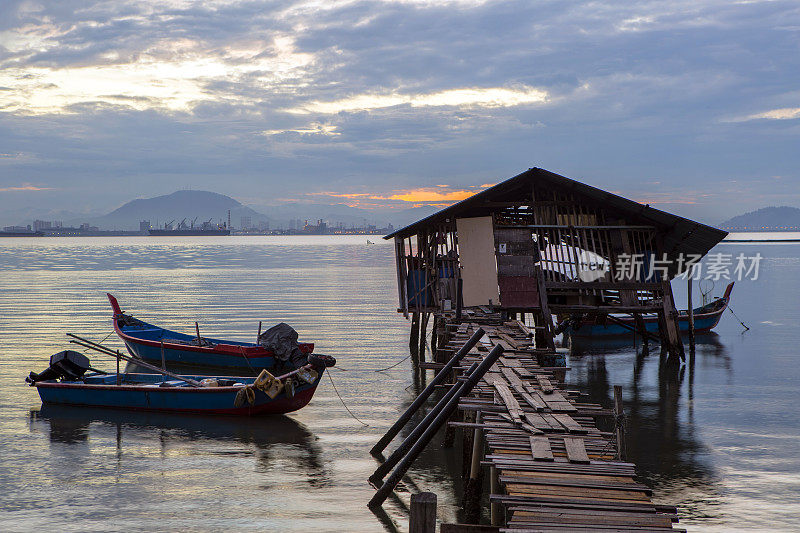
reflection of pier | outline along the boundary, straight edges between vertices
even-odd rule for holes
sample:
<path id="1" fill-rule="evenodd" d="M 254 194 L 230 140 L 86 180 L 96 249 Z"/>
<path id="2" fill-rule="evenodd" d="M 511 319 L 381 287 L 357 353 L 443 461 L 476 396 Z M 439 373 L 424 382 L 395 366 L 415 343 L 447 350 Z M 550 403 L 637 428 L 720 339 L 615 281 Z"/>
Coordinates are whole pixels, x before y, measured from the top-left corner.
<path id="1" fill-rule="evenodd" d="M 612 358 L 617 362 L 633 359 L 633 372 L 626 387 L 626 444 L 629 458 L 637 464 L 637 473 L 647 485 L 653 488 L 663 497 L 682 498 L 689 501 L 687 512 L 708 518 L 714 515 L 713 508 L 719 500 L 717 489 L 718 474 L 707 457 L 709 451 L 695 430 L 693 405 L 695 366 L 698 362 L 731 371 L 730 360 L 725 347 L 714 332 L 696 336 L 695 349 L 689 351 L 687 365 L 679 368 L 666 364 L 663 354 L 657 352 L 651 353 L 644 347 L 635 348 L 630 339 L 608 339 L 600 340 L 572 339 L 570 346 L 570 386 L 587 394 L 590 401 L 604 403 L 610 401 L 611 384 L 617 381 L 606 363 Z"/>

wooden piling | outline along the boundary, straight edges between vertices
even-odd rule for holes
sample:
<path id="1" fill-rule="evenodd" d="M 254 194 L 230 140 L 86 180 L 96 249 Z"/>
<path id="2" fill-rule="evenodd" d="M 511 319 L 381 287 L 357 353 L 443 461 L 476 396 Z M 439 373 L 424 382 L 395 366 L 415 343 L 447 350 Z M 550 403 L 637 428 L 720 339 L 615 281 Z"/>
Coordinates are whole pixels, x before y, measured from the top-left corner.
<path id="1" fill-rule="evenodd" d="M 437 498 L 436 494 L 431 492 L 423 492 L 411 495 L 409 533 L 436 533 L 436 520 Z"/>
<path id="2" fill-rule="evenodd" d="M 617 445 L 617 458 L 622 461 L 624 461 L 626 456 L 625 447 L 624 416 L 624 408 L 622 398 L 622 387 L 619 385 L 614 385 L 613 389 L 614 403 L 615 434 Z"/>
<path id="3" fill-rule="evenodd" d="M 422 312 L 420 319 L 419 342 L 419 346 L 418 355 L 419 361 L 424 361 L 425 359 L 426 350 L 427 332 L 430 313 Z"/>
<path id="4" fill-rule="evenodd" d="M 695 330 L 694 317 L 693 302 L 692 293 L 693 285 L 691 277 L 688 277 L 687 292 L 687 307 L 690 347 L 691 350 L 694 350 L 695 342 Z"/>
<path id="5" fill-rule="evenodd" d="M 500 503 L 496 501 L 492 501 L 490 505 L 491 526 L 498 526 L 502 525 L 502 520 L 501 513 L 502 511 Z M 493 464 L 490 468 L 490 494 L 495 495 L 500 493 L 500 486 L 496 467 Z"/>
<path id="6" fill-rule="evenodd" d="M 419 340 L 420 318 L 420 314 L 417 312 L 412 312 L 409 345 L 412 359 L 417 365 L 419 362 Z"/>
<path id="7" fill-rule="evenodd" d="M 481 462 L 483 455 L 483 448 L 482 431 L 480 427 L 476 427 L 473 431 L 470 462 L 469 467 L 468 478 L 465 485 L 463 502 L 464 514 L 464 519 L 467 524 L 479 524 L 481 512 L 480 505 L 480 501 L 482 490 Z M 475 425 L 481 424 L 482 419 L 481 412 L 477 411 L 475 415 Z"/>

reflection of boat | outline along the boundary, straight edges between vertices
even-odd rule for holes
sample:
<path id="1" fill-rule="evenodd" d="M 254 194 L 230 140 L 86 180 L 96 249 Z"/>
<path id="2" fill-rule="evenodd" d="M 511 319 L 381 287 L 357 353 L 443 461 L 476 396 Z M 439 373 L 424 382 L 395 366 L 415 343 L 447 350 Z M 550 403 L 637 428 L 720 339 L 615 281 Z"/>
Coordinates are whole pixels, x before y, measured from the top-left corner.
<path id="1" fill-rule="evenodd" d="M 245 369 L 250 370 L 273 367 L 276 363 L 276 359 L 272 351 L 259 344 L 224 340 L 188 335 L 168 330 L 142 321 L 122 312 L 117 300 L 113 295 L 107 294 L 113 310 L 113 324 L 115 331 L 125 343 L 128 350 L 133 356 L 144 360 L 162 362 L 162 355 L 165 362 Z M 314 343 L 298 343 L 299 351 L 303 354 L 313 353 Z"/>
<path id="2" fill-rule="evenodd" d="M 257 419 L 244 419 L 240 417 L 217 416 L 211 425 L 206 417 L 172 413 L 136 411 L 80 406 L 49 404 L 43 404 L 38 411 L 32 411 L 36 418 L 49 420 L 51 427 L 51 438 L 60 441 L 82 441 L 88 436 L 89 426 L 93 422 L 127 426 L 132 428 L 177 430 L 191 438 L 213 438 L 252 442 L 261 445 L 281 443 L 304 445 L 313 441 L 313 436 L 304 425 L 287 416 L 274 416 Z"/>
<path id="3" fill-rule="evenodd" d="M 157 374 L 89 374 L 73 381 L 50 379 L 34 382 L 43 404 L 80 405 L 84 406 L 167 412 L 243 415 L 282 414 L 298 410 L 309 403 L 320 381 L 323 369 L 313 369 L 308 364 L 304 380 L 297 371 L 276 378 L 267 385 L 260 387 L 256 377 L 235 377 L 181 376 L 181 380 L 168 378 Z"/>
<path id="4" fill-rule="evenodd" d="M 636 326 L 634 318 L 630 316 L 615 316 L 615 322 L 604 320 L 605 317 L 598 317 L 582 322 L 576 326 L 571 326 L 569 331 L 571 335 L 579 337 L 614 336 L 628 336 L 633 334 L 633 330 Z M 722 297 L 718 298 L 707 304 L 693 310 L 694 315 L 695 333 L 707 332 L 716 327 L 723 313 L 728 306 L 734 284 L 732 281 L 727 287 Z M 656 314 L 644 314 L 643 318 L 647 332 L 658 333 L 658 319 Z M 680 311 L 678 319 L 681 333 L 688 333 L 689 327 L 688 315 L 686 311 Z"/>

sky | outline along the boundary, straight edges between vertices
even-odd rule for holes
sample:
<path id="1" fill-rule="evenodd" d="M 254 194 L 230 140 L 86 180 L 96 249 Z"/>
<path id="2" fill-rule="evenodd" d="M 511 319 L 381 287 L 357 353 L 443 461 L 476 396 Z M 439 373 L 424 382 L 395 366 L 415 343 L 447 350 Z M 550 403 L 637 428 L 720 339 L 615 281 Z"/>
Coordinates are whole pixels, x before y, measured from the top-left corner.
<path id="1" fill-rule="evenodd" d="M 711 223 L 770 204 L 800 206 L 800 3 L 793 1 L 627 1 L 623 2 L 428 0 L 384 1 L 284 0 L 30 1 L 0 0 L 0 209 L 8 217 L 55 209 L 81 213 L 105 213 L 132 199 L 160 195 L 187 188 L 220 192 L 253 207 L 295 202 L 338 203 L 373 209 L 445 205 L 532 167 L 544 168 L 662 209 Z"/>

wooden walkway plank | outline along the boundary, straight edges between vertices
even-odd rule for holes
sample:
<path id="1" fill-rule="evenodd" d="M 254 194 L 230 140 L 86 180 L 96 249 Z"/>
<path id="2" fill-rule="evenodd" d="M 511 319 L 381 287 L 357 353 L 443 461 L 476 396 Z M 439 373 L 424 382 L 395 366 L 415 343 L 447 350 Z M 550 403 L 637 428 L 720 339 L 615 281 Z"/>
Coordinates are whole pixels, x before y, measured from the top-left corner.
<path id="1" fill-rule="evenodd" d="M 555 413 L 550 415 L 561 425 L 565 428 L 571 433 L 588 433 L 588 429 L 583 427 L 574 420 L 570 415 L 562 413 Z"/>
<path id="2" fill-rule="evenodd" d="M 506 406 L 511 416 L 515 423 L 521 423 L 521 416 L 522 410 L 519 404 L 511 392 L 507 384 L 499 381 L 495 381 L 494 386 L 495 389 Z"/>
<path id="3" fill-rule="evenodd" d="M 583 439 L 571 437 L 565 437 L 564 440 L 567 456 L 570 462 L 577 463 L 589 463 L 590 461 L 584 445 Z"/>
<path id="4" fill-rule="evenodd" d="M 532 454 L 534 460 L 545 461 L 553 461 L 554 459 L 551 448 L 549 439 L 546 437 L 536 437 L 530 436 L 530 446 Z"/>

